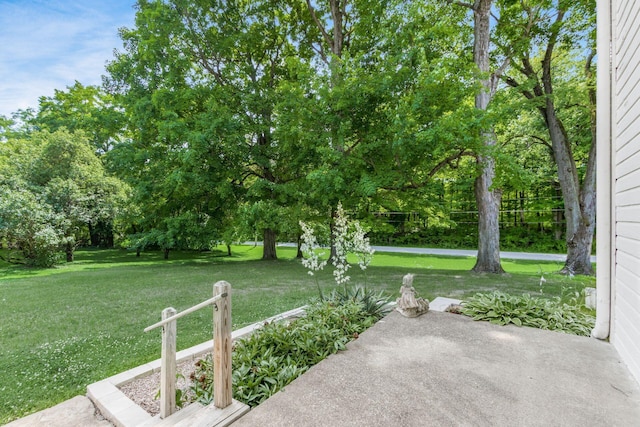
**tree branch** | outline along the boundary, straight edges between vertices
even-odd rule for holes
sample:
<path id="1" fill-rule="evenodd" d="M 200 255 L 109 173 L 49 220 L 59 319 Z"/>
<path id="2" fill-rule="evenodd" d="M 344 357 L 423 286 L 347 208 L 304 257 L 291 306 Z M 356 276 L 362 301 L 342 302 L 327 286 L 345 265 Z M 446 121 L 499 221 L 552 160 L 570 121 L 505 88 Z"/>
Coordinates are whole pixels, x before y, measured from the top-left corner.
<path id="1" fill-rule="evenodd" d="M 528 90 L 524 90 L 520 89 L 521 85 L 519 82 L 518 82 L 513 78 L 509 76 L 505 76 L 507 77 L 503 77 L 503 79 L 507 85 L 520 90 L 520 91 L 526 98 L 531 100 L 535 98 L 535 96 L 532 92 Z"/>
<path id="2" fill-rule="evenodd" d="M 320 55 L 321 59 L 327 64 L 329 64 L 329 61 L 326 55 L 322 46 L 322 44 L 319 45 L 319 48 L 316 48 L 313 42 L 310 45 L 313 50 Z"/>
<path id="3" fill-rule="evenodd" d="M 544 139 L 535 135 L 529 135 L 529 137 L 535 140 L 540 144 L 546 146 L 553 154 L 553 148 L 551 144 L 552 143 L 550 143 Z"/>
<path id="4" fill-rule="evenodd" d="M 473 156 L 473 153 L 464 149 L 463 149 L 458 152 L 444 159 L 431 169 L 427 175 L 430 179 L 438 172 L 446 166 L 450 166 L 453 161 L 461 158 L 465 156 Z"/>
<path id="5" fill-rule="evenodd" d="M 565 12 L 564 10 L 559 10 L 554 23 L 552 24 L 551 28 L 556 28 L 551 33 L 542 63 L 543 81 L 545 93 L 549 95 L 553 93 L 551 77 L 551 65 L 553 53 L 559 34 L 561 28 L 560 24 L 563 20 Z"/>
<path id="6" fill-rule="evenodd" d="M 587 56 L 585 64 L 585 73 L 589 75 L 591 74 L 592 63 L 594 58 L 597 52 L 593 49 L 591 49 L 588 56 Z"/>
<path id="7" fill-rule="evenodd" d="M 327 32 L 323 25 L 318 18 L 312 5 L 310 0 L 306 0 L 307 5 L 313 20 L 318 28 L 321 32 L 323 36 L 324 39 L 329 46 L 331 46 L 333 42 L 330 36 Z"/>
<path id="8" fill-rule="evenodd" d="M 499 68 L 491 75 L 490 92 L 490 96 L 492 99 L 497 90 L 498 82 L 510 64 L 510 57 L 506 56 L 503 62 Z"/>
<path id="9" fill-rule="evenodd" d="M 419 189 L 425 186 L 434 175 L 447 166 L 453 166 L 453 162 L 465 156 L 474 156 L 473 152 L 463 149 L 444 159 L 437 164 L 429 171 L 424 179 L 418 182 L 416 182 L 411 179 L 410 178 L 409 183 L 395 187 L 385 186 L 379 187 L 386 190 L 397 190 L 402 191 Z M 402 170 L 402 165 L 398 158 L 396 158 L 396 164 L 398 168 Z"/>
<path id="10" fill-rule="evenodd" d="M 344 152 L 345 155 L 350 155 L 353 150 L 360 144 L 361 140 L 359 137 L 353 144 L 354 145 L 349 146 Z"/>
<path id="11" fill-rule="evenodd" d="M 536 82 L 535 87 L 534 85 L 533 91 L 535 95 L 540 97 L 544 96 L 544 91 L 540 84 L 540 82 L 537 74 L 531 63 L 529 56 L 523 56 L 522 61 L 524 74 L 527 78 L 531 79 L 535 78 Z"/>
<path id="12" fill-rule="evenodd" d="M 531 144 L 537 144 L 545 146 L 549 151 L 551 158 L 554 156 L 553 152 L 553 148 L 550 142 L 538 136 L 530 134 L 521 134 L 513 136 L 510 140 L 521 139 L 525 139 L 529 138 L 534 140 Z M 510 141 L 505 141 L 501 146 L 506 146 Z M 531 147 L 527 144 L 527 149 Z"/>

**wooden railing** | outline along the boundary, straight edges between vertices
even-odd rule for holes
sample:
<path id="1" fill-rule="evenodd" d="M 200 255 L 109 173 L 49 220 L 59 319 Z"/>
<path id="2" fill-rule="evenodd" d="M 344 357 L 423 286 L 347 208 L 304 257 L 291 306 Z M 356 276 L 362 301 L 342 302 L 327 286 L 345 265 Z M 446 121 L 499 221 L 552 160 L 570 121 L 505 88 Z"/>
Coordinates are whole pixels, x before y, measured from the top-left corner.
<path id="1" fill-rule="evenodd" d="M 162 326 L 161 378 L 160 395 L 160 418 L 165 418 L 174 413 L 176 408 L 176 320 L 181 317 L 207 306 L 213 305 L 213 331 L 214 397 L 214 405 L 219 409 L 225 408 L 232 403 L 232 382 L 231 353 L 232 349 L 231 328 L 231 285 L 225 281 L 219 281 L 213 285 L 213 297 L 188 309 L 176 314 L 176 309 L 169 307 L 162 311 L 162 320 L 144 329 L 145 332 Z"/>

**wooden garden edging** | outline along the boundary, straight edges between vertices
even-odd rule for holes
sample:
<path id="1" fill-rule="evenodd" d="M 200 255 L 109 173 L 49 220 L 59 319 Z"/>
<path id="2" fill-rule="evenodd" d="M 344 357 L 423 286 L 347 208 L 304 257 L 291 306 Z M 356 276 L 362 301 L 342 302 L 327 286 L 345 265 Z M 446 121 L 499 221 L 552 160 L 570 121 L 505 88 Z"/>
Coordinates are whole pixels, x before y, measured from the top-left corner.
<path id="1" fill-rule="evenodd" d="M 228 407 L 232 402 L 232 373 L 231 360 L 232 356 L 231 319 L 231 285 L 225 281 L 219 281 L 213 285 L 213 297 L 188 309 L 176 314 L 176 309 L 169 307 L 162 311 L 162 320 L 144 329 L 145 333 L 162 326 L 161 380 L 160 399 L 160 418 L 165 418 L 176 412 L 176 320 L 181 317 L 207 306 L 213 305 L 213 333 L 214 391 L 214 407 L 222 409 Z"/>

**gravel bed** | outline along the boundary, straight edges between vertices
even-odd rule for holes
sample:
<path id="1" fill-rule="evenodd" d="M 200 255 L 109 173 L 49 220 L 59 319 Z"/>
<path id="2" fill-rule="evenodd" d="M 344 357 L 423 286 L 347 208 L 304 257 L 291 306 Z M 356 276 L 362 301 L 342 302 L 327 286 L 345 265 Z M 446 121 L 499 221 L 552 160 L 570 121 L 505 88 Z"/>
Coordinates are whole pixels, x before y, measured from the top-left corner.
<path id="1" fill-rule="evenodd" d="M 159 414 L 160 410 L 160 402 L 158 397 L 158 393 L 160 389 L 160 372 L 156 372 L 144 377 L 135 380 L 119 387 L 124 394 L 152 416 Z M 192 395 L 189 389 L 191 381 L 190 376 L 195 370 L 195 362 L 198 360 L 189 360 L 177 364 L 177 371 L 180 375 L 177 380 L 176 387 L 183 390 L 183 397 L 187 398 L 188 403 L 191 399 Z M 186 402 L 185 406 L 189 405 Z"/>

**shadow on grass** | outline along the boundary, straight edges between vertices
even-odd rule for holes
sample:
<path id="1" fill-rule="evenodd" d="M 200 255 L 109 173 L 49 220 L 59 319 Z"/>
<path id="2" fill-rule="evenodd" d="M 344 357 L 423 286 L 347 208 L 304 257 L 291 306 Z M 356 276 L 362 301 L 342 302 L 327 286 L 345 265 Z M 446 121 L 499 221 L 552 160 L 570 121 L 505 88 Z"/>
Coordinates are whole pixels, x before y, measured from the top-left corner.
<path id="1" fill-rule="evenodd" d="M 220 246 L 212 250 L 198 251 L 183 251 L 177 250 L 169 252 L 169 259 L 164 259 L 163 251 L 142 251 L 138 257 L 135 251 L 122 249 L 83 248 L 76 250 L 74 262 L 68 263 L 64 262 L 51 268 L 44 268 L 30 267 L 23 264 L 11 264 L 0 260 L 0 279 L 28 278 L 79 271 L 90 271 L 116 267 L 131 266 L 155 266 L 159 268 L 177 266 L 194 266 L 232 262 L 260 261 L 262 256 L 262 248 L 258 246 L 233 246 L 231 257 L 227 252 L 226 246 Z M 278 253 L 284 255 L 283 259 L 294 258 L 296 249 L 286 248 L 278 248 Z M 268 263 L 272 261 L 264 261 Z"/>
<path id="2" fill-rule="evenodd" d="M 242 252 L 235 251 L 230 258 L 225 250 L 218 249 L 203 251 L 171 251 L 168 259 L 164 259 L 163 251 L 142 251 L 138 257 L 135 251 L 122 249 L 82 248 L 75 251 L 75 260 L 71 263 L 63 262 L 51 268 L 45 268 L 31 267 L 23 264 L 0 261 L 0 278 L 19 277 L 28 277 L 72 271 L 80 269 L 99 269 L 105 266 L 144 265 L 155 264 L 159 265 L 188 264 L 200 264 L 222 259 L 244 260 L 248 257 Z M 87 267 L 91 264 L 95 267 Z"/>

